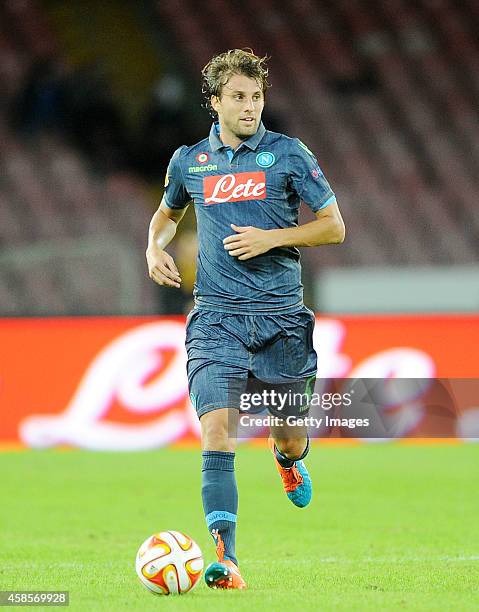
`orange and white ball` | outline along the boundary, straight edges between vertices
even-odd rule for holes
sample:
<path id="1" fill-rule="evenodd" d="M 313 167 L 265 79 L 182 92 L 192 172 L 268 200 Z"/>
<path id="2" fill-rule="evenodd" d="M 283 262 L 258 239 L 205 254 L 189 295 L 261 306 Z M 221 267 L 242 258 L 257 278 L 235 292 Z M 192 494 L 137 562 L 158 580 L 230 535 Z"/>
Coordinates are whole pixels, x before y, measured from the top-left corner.
<path id="1" fill-rule="evenodd" d="M 202 554 L 198 544 L 187 535 L 178 531 L 164 531 L 150 536 L 139 548 L 136 558 L 136 571 L 142 584 L 155 593 L 162 595 L 177 594 L 183 594 L 192 590 L 198 583 L 203 570 L 204 562 Z"/>

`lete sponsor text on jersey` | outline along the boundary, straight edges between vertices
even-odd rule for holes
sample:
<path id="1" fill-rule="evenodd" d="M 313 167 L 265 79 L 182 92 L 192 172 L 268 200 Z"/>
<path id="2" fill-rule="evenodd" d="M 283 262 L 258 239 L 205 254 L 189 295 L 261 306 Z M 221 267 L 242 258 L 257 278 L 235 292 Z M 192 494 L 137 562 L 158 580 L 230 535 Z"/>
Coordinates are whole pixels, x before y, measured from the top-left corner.
<path id="1" fill-rule="evenodd" d="M 205 205 L 229 202 L 235 202 L 249 200 L 262 200 L 266 198 L 266 181 L 265 174 L 262 170 L 261 172 L 246 172 L 234 174 L 207 176 L 203 179 L 204 200 Z"/>

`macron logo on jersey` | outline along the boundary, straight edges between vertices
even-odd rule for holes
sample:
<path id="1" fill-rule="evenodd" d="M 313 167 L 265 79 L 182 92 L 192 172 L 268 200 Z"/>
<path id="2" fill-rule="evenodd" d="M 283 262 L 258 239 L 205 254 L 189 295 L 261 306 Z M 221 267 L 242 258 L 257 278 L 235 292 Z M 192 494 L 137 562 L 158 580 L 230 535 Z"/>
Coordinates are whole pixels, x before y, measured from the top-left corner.
<path id="1" fill-rule="evenodd" d="M 204 200 L 206 205 L 219 203 L 243 201 L 248 200 L 261 200 L 266 198 L 266 183 L 265 172 L 246 172 L 233 174 L 210 176 L 206 176 L 203 180 Z"/>

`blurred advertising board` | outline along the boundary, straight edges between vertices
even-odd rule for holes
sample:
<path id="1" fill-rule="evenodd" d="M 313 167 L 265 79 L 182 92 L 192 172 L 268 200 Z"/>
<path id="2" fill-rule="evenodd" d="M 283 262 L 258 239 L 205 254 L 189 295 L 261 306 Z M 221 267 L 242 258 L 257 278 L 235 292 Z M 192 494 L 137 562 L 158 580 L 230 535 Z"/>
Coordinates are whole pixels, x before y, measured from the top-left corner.
<path id="1" fill-rule="evenodd" d="M 185 367 L 186 355 L 184 347 L 185 317 L 81 317 L 76 318 L 24 319 L 0 319 L 0 446 L 21 445 L 42 448 L 67 445 L 99 450 L 135 450 L 157 448 L 171 443 L 196 441 L 199 436 L 199 423 L 188 397 Z M 317 317 L 314 340 L 318 357 L 319 379 L 392 379 L 468 379 L 472 384 L 455 405 L 455 414 L 445 424 L 439 436 L 469 439 L 479 438 L 479 399 L 475 392 L 479 378 L 479 316 L 442 315 L 420 316 L 352 316 L 335 318 Z M 398 436 L 429 436 L 417 417 L 413 428 L 399 430 Z M 415 415 L 424 414 L 416 409 L 421 399 L 415 397 Z"/>

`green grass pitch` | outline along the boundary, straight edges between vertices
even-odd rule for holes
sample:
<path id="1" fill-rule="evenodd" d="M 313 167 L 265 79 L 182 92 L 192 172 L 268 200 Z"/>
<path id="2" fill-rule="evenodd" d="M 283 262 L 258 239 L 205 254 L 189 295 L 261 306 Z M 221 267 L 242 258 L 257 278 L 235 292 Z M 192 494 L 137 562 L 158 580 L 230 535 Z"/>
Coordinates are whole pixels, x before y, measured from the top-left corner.
<path id="1" fill-rule="evenodd" d="M 214 560 L 214 549 L 204 523 L 200 494 L 200 450 L 163 450 L 139 453 L 90 453 L 76 450 L 8 452 L 0 454 L 1 476 L 0 535 L 0 590 L 70 590 L 70 610 L 130 611 L 167 610 L 189 611 L 346 610 L 479 610 L 479 446 L 413 446 L 376 444 L 356 446 L 313 446 L 307 461 L 315 487 L 313 501 L 307 509 L 297 509 L 287 500 L 267 448 L 239 446 L 236 461 L 240 498 L 237 553 L 249 590 L 242 592 L 212 591 L 202 582 L 193 593 L 182 596 L 159 597 L 149 593 L 138 581 L 134 568 L 135 553 L 143 540 L 157 530 L 178 529 L 190 534 L 201 546 L 207 563 Z"/>

